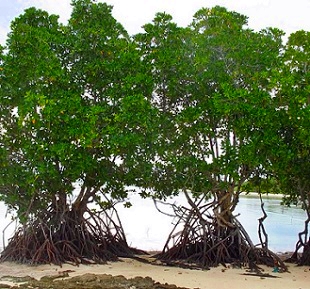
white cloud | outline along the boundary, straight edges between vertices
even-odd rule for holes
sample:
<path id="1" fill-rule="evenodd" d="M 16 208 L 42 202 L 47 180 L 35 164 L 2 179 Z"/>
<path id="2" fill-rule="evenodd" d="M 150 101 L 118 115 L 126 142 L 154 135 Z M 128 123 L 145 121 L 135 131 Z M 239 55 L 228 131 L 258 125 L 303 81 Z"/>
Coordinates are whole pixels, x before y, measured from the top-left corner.
<path id="1" fill-rule="evenodd" d="M 203 7 L 211 7 L 218 5 L 226 7 L 230 10 L 236 11 L 249 17 L 249 26 L 256 30 L 268 27 L 276 27 L 286 31 L 288 33 L 301 29 L 310 30 L 310 17 L 309 19 L 310 4 L 310 0 L 295 0 L 295 2 L 279 0 L 240 0 L 236 1 L 232 0 L 168 0 L 151 0 L 147 1 L 139 0 L 107 0 L 106 2 L 114 6 L 114 15 L 125 27 L 131 33 L 136 33 L 139 28 L 144 24 L 152 21 L 156 12 L 166 12 L 172 15 L 174 20 L 181 25 L 187 25 L 191 22 L 193 14 Z"/>
<path id="2" fill-rule="evenodd" d="M 310 4 L 310 0 L 297 0 L 293 1 L 271 0 L 190 0 L 106 0 L 107 3 L 114 6 L 113 13 L 114 17 L 132 34 L 142 31 L 141 26 L 153 20 L 156 12 L 166 12 L 172 15 L 175 22 L 183 26 L 188 25 L 192 20 L 193 14 L 203 7 L 211 7 L 218 5 L 226 7 L 230 10 L 236 11 L 249 17 L 249 26 L 256 30 L 268 27 L 276 27 L 286 31 L 288 33 L 302 29 L 310 31 L 310 17 L 309 19 Z M 9 22 L 26 8 L 32 6 L 39 8 L 60 16 L 60 21 L 65 23 L 71 15 L 71 0 L 0 0 L 3 1 L 10 1 L 10 5 L 5 4 L 0 11 L 0 43 L 4 43 L 3 42 L 9 29 Z M 7 20 L 8 14 L 11 19 Z M 105 0 L 97 0 L 102 2 Z"/>
<path id="3" fill-rule="evenodd" d="M 65 22 L 69 19 L 71 12 L 71 4 L 70 6 L 71 1 L 69 0 L 18 0 L 18 1 L 22 7 L 23 6 L 24 8 L 33 6 L 43 10 L 45 10 L 51 14 L 55 14 L 60 16 L 60 20 L 61 22 Z"/>
<path id="4" fill-rule="evenodd" d="M 7 29 L 5 27 L 1 27 L 0 25 L 0 45 L 4 45 L 6 40 L 7 33 Z"/>

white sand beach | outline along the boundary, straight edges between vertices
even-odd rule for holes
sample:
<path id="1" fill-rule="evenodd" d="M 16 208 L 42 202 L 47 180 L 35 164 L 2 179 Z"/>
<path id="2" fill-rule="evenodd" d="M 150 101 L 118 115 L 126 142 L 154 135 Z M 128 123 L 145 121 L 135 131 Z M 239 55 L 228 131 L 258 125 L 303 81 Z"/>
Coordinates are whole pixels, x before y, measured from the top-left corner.
<path id="1" fill-rule="evenodd" d="M 38 279 L 44 276 L 52 276 L 66 272 L 72 277 L 89 273 L 94 274 L 109 274 L 115 276 L 122 275 L 127 278 L 132 278 L 138 276 L 145 277 L 149 276 L 154 280 L 161 283 L 175 284 L 180 287 L 207 289 L 221 289 L 225 288 L 236 289 L 246 288 L 257 289 L 268 288 L 273 289 L 277 288 L 286 289 L 305 289 L 310 287 L 310 267 L 299 267 L 289 263 L 289 272 L 283 273 L 273 273 L 273 268 L 263 266 L 264 273 L 271 275 L 267 277 L 249 275 L 245 267 L 241 269 L 231 268 L 225 268 L 221 266 L 204 271 L 198 270 L 183 269 L 174 267 L 147 264 L 131 259 L 123 259 L 119 262 L 110 262 L 105 265 L 87 265 L 73 266 L 65 263 L 62 267 L 51 265 L 44 265 L 32 266 L 24 265 L 8 262 L 0 263 L 0 278 L 4 276 L 29 276 Z M 11 281 L 1 278 L 0 283 L 13 285 Z"/>

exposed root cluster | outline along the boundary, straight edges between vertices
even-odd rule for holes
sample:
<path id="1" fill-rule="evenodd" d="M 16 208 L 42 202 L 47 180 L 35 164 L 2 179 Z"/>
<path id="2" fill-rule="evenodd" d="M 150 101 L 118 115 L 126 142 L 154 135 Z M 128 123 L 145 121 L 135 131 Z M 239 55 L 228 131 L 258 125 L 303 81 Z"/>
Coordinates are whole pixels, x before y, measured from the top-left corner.
<path id="1" fill-rule="evenodd" d="M 297 235 L 299 236 L 294 253 L 286 260 L 287 262 L 296 263 L 299 265 L 304 266 L 309 266 L 310 264 L 310 241 L 309 232 L 310 214 L 309 205 L 305 204 L 308 209 L 306 210 L 307 212 L 308 217 L 304 225 L 304 230 Z"/>
<path id="2" fill-rule="evenodd" d="M 308 244 L 303 248 L 303 252 L 301 257 L 298 261 L 299 264 L 305 266 L 310 266 L 310 241 L 308 241 Z"/>
<path id="3" fill-rule="evenodd" d="M 310 266 L 310 240 L 306 243 L 301 244 L 301 241 L 297 242 L 296 248 L 295 252 L 285 261 L 288 262 L 295 263 L 301 266 Z"/>
<path id="4" fill-rule="evenodd" d="M 127 245 L 126 239 L 120 222 L 115 221 L 111 213 L 106 211 L 96 212 L 88 210 L 81 215 L 77 212 L 70 210 L 61 214 L 56 214 L 52 209 L 44 213 L 46 214 L 42 217 L 29 221 L 18 229 L 10 240 L 8 245 L 1 254 L 1 261 L 15 261 L 23 263 L 37 264 L 42 263 L 51 263 L 60 265 L 65 262 L 71 262 L 75 264 L 94 262 L 99 263 L 104 263 L 109 260 L 116 260 L 121 256 L 131 256 L 136 252 Z"/>
<path id="5" fill-rule="evenodd" d="M 273 253 L 266 248 L 259 248 L 253 244 L 250 238 L 242 226 L 233 215 L 229 224 L 223 224 L 222 220 L 217 220 L 217 214 L 214 214 L 214 202 L 203 203 L 201 200 L 191 204 L 190 208 L 180 207 L 174 206 L 174 210 L 177 217 L 177 221 L 161 253 L 157 255 L 158 259 L 167 264 L 180 266 L 205 268 L 217 266 L 220 264 L 226 266 L 227 262 L 233 266 L 247 266 L 252 270 L 259 270 L 258 264 L 264 264 L 272 266 L 278 266 L 281 271 L 286 271 L 287 269 L 285 265 L 276 254 Z"/>

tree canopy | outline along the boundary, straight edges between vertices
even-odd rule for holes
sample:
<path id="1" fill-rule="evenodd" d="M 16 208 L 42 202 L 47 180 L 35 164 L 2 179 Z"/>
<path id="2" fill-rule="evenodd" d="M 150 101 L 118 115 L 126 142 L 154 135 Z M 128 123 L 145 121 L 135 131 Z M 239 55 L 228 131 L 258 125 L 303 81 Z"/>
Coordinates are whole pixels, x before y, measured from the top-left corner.
<path id="1" fill-rule="evenodd" d="M 234 261 L 253 264 L 263 258 L 271 262 L 276 257 L 266 248 L 258 252 L 234 214 L 244 183 L 251 184 L 270 175 L 287 195 L 289 201 L 301 199 L 309 209 L 308 159 L 309 129 L 309 70 L 309 34 L 302 30 L 291 35 L 286 46 L 282 42 L 283 32 L 275 28 L 267 28 L 258 32 L 249 29 L 246 16 L 223 7 L 203 8 L 196 12 L 191 23 L 186 27 L 179 27 L 168 13 L 157 13 L 153 21 L 144 25 L 144 32 L 131 37 L 113 15 L 111 6 L 90 0 L 73 0 L 71 17 L 66 25 L 60 24 L 56 16 L 35 8 L 30 8 L 12 22 L 6 46 L 0 48 L 0 98 L 1 120 L 0 147 L 0 198 L 12 209 L 16 210 L 24 229 L 17 231 L 3 255 L 8 260 L 60 263 L 68 259 L 77 263 L 90 259 L 100 261 L 132 253 L 119 224 L 106 215 L 107 222 L 101 216 L 114 206 L 111 199 L 124 199 L 134 186 L 143 197 L 149 196 L 162 199 L 182 193 L 186 195 L 191 208 L 187 214 L 187 222 L 176 251 L 164 248 L 161 258 L 170 258 L 175 252 L 193 256 L 205 266 Z M 33 238 L 36 245 L 31 249 L 30 243 Z"/>
<path id="2" fill-rule="evenodd" d="M 304 231 L 299 234 L 299 239 L 297 243 L 294 258 L 298 259 L 298 252 L 300 248 L 304 248 L 303 255 L 300 260 L 300 264 L 310 264 L 309 239 L 308 226 L 310 219 L 310 188 L 309 177 L 310 173 L 309 168 L 309 125 L 310 121 L 309 98 L 309 68 L 310 36 L 309 32 L 303 31 L 298 31 L 291 34 L 281 56 L 282 60 L 281 67 L 277 72 L 275 78 L 277 82 L 273 106 L 275 110 L 274 119 L 271 125 L 272 130 L 275 132 L 273 142 L 274 149 L 269 150 L 272 167 L 272 171 L 277 179 L 284 196 L 283 203 L 288 205 L 301 203 L 307 214 Z"/>
<path id="3" fill-rule="evenodd" d="M 175 254 L 186 256 L 188 261 L 192 253 L 199 259 L 197 242 L 205 245 L 201 251 L 203 264 L 218 264 L 235 258 L 236 246 L 239 248 L 243 245 L 237 241 L 243 239 L 235 231 L 236 226 L 233 212 L 238 202 L 242 184 L 250 180 L 262 167 L 265 160 L 262 125 L 268 122 L 272 88 L 271 71 L 277 67 L 281 44 L 282 32 L 276 29 L 267 29 L 260 32 L 255 32 L 247 27 L 247 17 L 218 6 L 211 9 L 201 9 L 194 16 L 193 22 L 186 28 L 177 27 L 170 15 L 157 14 L 153 22 L 144 26 L 145 33 L 137 37 L 144 52 L 146 63 L 150 66 L 149 71 L 154 81 L 153 103 L 160 109 L 162 130 L 158 153 L 154 162 L 155 169 L 153 187 L 156 196 L 166 197 L 172 194 L 189 193 L 196 199 L 211 198 L 210 207 L 214 215 L 203 217 L 197 213 L 198 208 L 190 201 L 194 211 L 186 215 L 184 228 L 190 231 L 180 236 L 180 243 L 167 250 L 161 257 L 170 259 Z M 209 223 L 208 217 L 211 222 L 205 229 L 201 229 L 202 235 L 198 241 L 199 229 L 193 230 L 194 237 L 190 240 L 192 225 L 198 222 L 202 224 Z M 228 241 L 227 248 L 224 241 L 217 247 L 213 241 L 219 239 Z M 205 257 L 207 250 L 210 255 Z M 228 253 L 218 253 L 223 250 Z"/>
<path id="4" fill-rule="evenodd" d="M 145 148 L 145 131 L 148 125 L 147 119 L 152 110 L 150 103 L 144 95 L 148 89 L 144 82 L 143 69 L 138 51 L 125 30 L 112 16 L 110 6 L 100 3 L 96 4 L 91 1 L 73 1 L 73 10 L 68 26 L 60 25 L 55 16 L 34 8 L 30 8 L 13 22 L 2 67 L 1 111 L 2 115 L 1 150 L 2 169 L 1 174 L 1 198 L 12 208 L 17 209 L 19 220 L 25 223 L 37 219 L 44 220 L 46 227 L 56 226 L 52 233 L 56 233 L 67 213 L 73 214 L 78 225 L 85 217 L 85 211 L 91 214 L 88 204 L 94 202 L 102 207 L 106 202 L 105 196 L 110 195 L 114 198 L 123 198 L 127 195 L 128 186 L 132 185 L 140 164 L 132 157 Z M 46 210 L 51 211 L 51 215 L 47 214 Z"/>

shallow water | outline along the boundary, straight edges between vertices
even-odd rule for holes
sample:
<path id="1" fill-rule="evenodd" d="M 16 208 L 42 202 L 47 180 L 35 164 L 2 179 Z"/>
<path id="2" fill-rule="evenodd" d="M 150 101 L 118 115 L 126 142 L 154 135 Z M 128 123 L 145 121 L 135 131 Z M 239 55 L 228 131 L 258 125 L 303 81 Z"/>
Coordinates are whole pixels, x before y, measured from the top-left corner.
<path id="1" fill-rule="evenodd" d="M 272 250 L 277 252 L 294 251 L 296 243 L 298 239 L 298 233 L 304 230 L 304 226 L 306 218 L 306 213 L 301 208 L 294 206 L 289 208 L 281 205 L 281 197 L 265 196 L 263 200 L 264 202 L 264 208 L 268 216 L 263 223 L 268 235 L 269 248 Z M 264 216 L 260 207 L 260 202 L 259 198 L 251 196 L 242 196 L 236 209 L 236 213 L 240 213 L 239 220 L 243 225 L 249 234 L 255 244 L 258 243 L 258 219 Z"/>
<path id="2" fill-rule="evenodd" d="M 118 212 L 129 244 L 134 247 L 145 250 L 161 250 L 163 247 L 170 232 L 173 227 L 173 218 L 158 212 L 154 206 L 153 200 L 142 200 L 138 195 L 132 195 L 131 200 L 133 206 L 129 209 L 120 204 L 118 206 Z M 284 207 L 280 205 L 281 199 L 268 196 L 264 199 L 265 207 L 268 216 L 264 223 L 268 236 L 270 249 L 276 252 L 294 251 L 298 237 L 298 233 L 304 229 L 304 222 L 306 218 L 306 214 L 302 209 L 294 207 L 290 208 Z M 260 202 L 257 197 L 249 196 L 241 196 L 240 201 L 236 209 L 235 213 L 240 214 L 238 218 L 245 228 L 255 244 L 258 244 L 258 219 L 263 216 L 260 206 Z M 12 234 L 15 227 L 15 222 L 3 232 L 4 228 L 11 222 L 11 215 L 6 216 L 6 208 L 4 204 L 0 202 L 0 248 L 3 248 L 3 240 L 7 245 L 7 240 Z M 186 203 L 184 197 L 179 196 L 168 201 L 171 203 L 182 204 Z M 171 214 L 171 208 L 167 205 L 161 205 L 160 209 Z"/>

